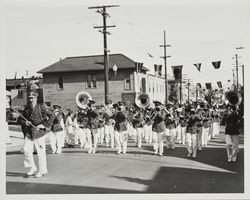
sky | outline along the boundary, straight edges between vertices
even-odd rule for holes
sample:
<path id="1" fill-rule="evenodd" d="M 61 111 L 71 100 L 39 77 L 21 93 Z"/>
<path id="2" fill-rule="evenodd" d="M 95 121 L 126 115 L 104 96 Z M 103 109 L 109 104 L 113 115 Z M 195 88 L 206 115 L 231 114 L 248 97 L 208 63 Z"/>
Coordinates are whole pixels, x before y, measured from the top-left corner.
<path id="1" fill-rule="evenodd" d="M 247 63 L 246 53 L 248 49 L 250 29 L 248 24 L 250 1 L 244 0 L 212 0 L 200 1 L 196 0 L 142 1 L 110 1 L 80 1 L 76 0 L 68 1 L 51 1 L 11 0 L 5 2 L 4 24 L 5 52 L 5 78 L 13 78 L 17 72 L 17 78 L 36 75 L 36 72 L 56 62 L 61 58 L 75 56 L 98 55 L 103 54 L 103 35 L 93 26 L 102 25 L 102 16 L 93 9 L 88 9 L 89 6 L 108 5 L 114 4 L 121 6 L 106 9 L 110 15 L 107 19 L 107 25 L 117 25 L 109 29 L 108 46 L 110 53 L 121 53 L 138 62 L 142 62 L 153 73 L 153 64 L 164 64 L 163 57 L 163 48 L 159 47 L 163 42 L 163 32 L 166 31 L 167 44 L 172 45 L 167 50 L 167 55 L 172 56 L 167 60 L 168 74 L 172 75 L 171 66 L 183 65 L 183 71 L 193 84 L 211 82 L 213 86 L 217 88 L 216 81 L 222 81 L 224 87 L 229 80 L 233 81 L 233 71 L 235 63 L 234 57 L 236 53 L 240 56 L 239 61 L 240 65 Z M 212 61 L 221 61 L 221 69 L 214 70 Z M 239 67 L 239 83 L 242 84 L 242 67 Z M 201 63 L 201 72 L 198 72 L 194 65 L 196 63 Z M 238 47 L 245 47 L 242 49 L 235 49 Z"/>

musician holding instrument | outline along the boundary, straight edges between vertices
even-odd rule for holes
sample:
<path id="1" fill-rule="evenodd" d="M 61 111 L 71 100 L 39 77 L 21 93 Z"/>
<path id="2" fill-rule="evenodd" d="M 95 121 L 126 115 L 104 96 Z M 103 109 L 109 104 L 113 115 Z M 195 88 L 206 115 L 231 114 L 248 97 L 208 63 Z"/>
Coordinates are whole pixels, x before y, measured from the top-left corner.
<path id="1" fill-rule="evenodd" d="M 127 150 L 128 134 L 128 129 L 127 125 L 128 121 L 127 122 L 126 116 L 122 110 L 121 110 L 117 112 L 115 116 L 115 123 L 116 121 L 114 128 L 115 139 L 117 144 L 117 148 L 118 148 L 117 154 L 120 154 L 121 152 L 121 150 L 123 150 L 122 153 L 125 154 L 126 154 Z M 123 149 L 120 148 L 122 147 Z"/>
<path id="2" fill-rule="evenodd" d="M 34 145 L 38 155 L 38 163 L 39 167 L 38 172 L 35 176 L 37 178 L 44 176 L 48 172 L 47 168 L 46 155 L 45 134 L 49 132 L 53 121 L 54 121 L 55 115 L 49 110 L 43 104 L 41 105 L 37 103 L 38 93 L 32 91 L 29 96 L 29 101 L 28 105 L 24 108 L 22 116 L 23 116 L 20 122 L 21 124 L 25 124 L 26 128 L 25 138 L 24 145 L 24 164 L 25 168 L 29 168 L 30 169 L 27 175 L 30 176 L 34 174 L 37 170 L 34 160 L 33 155 Z"/>
<path id="3" fill-rule="evenodd" d="M 157 101 L 155 102 L 154 102 L 156 107 L 155 110 L 155 112 L 151 120 L 153 120 L 153 127 L 152 125 L 153 133 L 153 145 L 155 152 L 155 154 L 159 154 L 159 156 L 163 156 L 163 144 L 164 146 L 163 139 L 164 134 L 165 136 L 166 128 L 165 123 L 164 118 L 165 120 L 165 115 L 161 110 L 159 106 L 161 105 L 161 103 Z"/>
<path id="4" fill-rule="evenodd" d="M 240 130 L 239 132 L 240 126 L 239 127 L 240 118 L 239 114 L 235 105 L 231 105 L 229 106 L 228 106 L 227 110 L 224 115 L 222 120 L 222 124 L 225 124 L 225 135 L 226 147 L 228 162 L 236 162 L 238 153 L 239 151 L 239 138 Z"/>
<path id="5" fill-rule="evenodd" d="M 57 154 L 61 154 L 62 152 L 62 148 L 64 141 L 64 130 L 65 126 L 64 124 L 63 117 L 61 109 L 61 106 L 57 105 L 53 105 L 53 109 L 54 109 L 55 118 L 52 124 L 50 136 L 50 143 L 52 151 L 52 154 L 57 153 Z"/>

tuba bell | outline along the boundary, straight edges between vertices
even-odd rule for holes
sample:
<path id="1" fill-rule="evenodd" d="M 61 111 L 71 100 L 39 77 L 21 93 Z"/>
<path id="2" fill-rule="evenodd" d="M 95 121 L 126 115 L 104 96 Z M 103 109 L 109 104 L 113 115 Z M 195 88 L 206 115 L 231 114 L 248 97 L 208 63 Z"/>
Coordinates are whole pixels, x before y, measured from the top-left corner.
<path id="1" fill-rule="evenodd" d="M 242 99 L 241 95 L 233 91 L 230 91 L 226 93 L 225 96 L 227 102 L 228 100 L 228 103 L 237 107 L 238 106 L 239 106 L 242 100 Z"/>
<path id="2" fill-rule="evenodd" d="M 87 105 L 90 99 L 91 101 L 92 99 L 91 95 L 87 92 L 83 91 L 80 92 L 78 92 L 76 96 L 76 102 L 77 106 L 78 106 L 83 109 L 86 109 L 87 107 Z"/>
<path id="3" fill-rule="evenodd" d="M 150 105 L 150 100 L 149 95 L 145 93 L 142 93 L 140 94 L 136 97 L 135 102 L 136 105 L 141 108 L 145 108 Z"/>

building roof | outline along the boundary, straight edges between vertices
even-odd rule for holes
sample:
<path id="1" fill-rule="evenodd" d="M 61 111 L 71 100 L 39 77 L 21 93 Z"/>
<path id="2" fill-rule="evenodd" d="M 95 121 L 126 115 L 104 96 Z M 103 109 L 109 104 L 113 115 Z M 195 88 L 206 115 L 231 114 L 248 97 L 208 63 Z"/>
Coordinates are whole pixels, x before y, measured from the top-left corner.
<path id="1" fill-rule="evenodd" d="M 86 56 L 72 57 L 67 57 L 37 72 L 38 73 L 45 73 L 64 72 L 82 71 L 99 70 L 103 70 L 104 68 L 104 59 L 103 55 L 94 55 L 90 56 Z M 110 54 L 109 57 L 109 68 L 112 69 L 114 64 L 117 66 L 118 70 L 121 69 L 129 69 L 127 68 L 135 69 L 135 61 L 127 57 L 122 54 Z M 149 71 L 146 67 L 142 67 L 142 70 L 147 71 Z"/>

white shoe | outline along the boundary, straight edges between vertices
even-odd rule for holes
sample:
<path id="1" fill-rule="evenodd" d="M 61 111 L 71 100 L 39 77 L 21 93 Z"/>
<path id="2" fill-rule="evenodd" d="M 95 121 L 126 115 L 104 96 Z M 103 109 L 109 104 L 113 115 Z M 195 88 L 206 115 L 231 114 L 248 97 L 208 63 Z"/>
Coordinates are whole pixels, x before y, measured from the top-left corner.
<path id="1" fill-rule="evenodd" d="M 27 174 L 29 176 L 33 175 L 36 170 L 37 172 L 37 168 L 31 168 Z"/>
<path id="2" fill-rule="evenodd" d="M 56 150 L 52 150 L 52 154 L 55 154 L 56 152 Z"/>
<path id="3" fill-rule="evenodd" d="M 35 178 L 42 178 L 40 177 L 44 176 L 44 174 L 38 173 L 35 175 Z"/>
<path id="4" fill-rule="evenodd" d="M 156 156 L 158 154 L 158 150 L 155 150 L 154 153 Z"/>
<path id="5" fill-rule="evenodd" d="M 92 148 L 88 150 L 88 152 L 90 155 L 93 149 Z"/>
<path id="6" fill-rule="evenodd" d="M 192 156 L 191 155 L 189 152 L 187 156 L 188 158 Z"/>
<path id="7" fill-rule="evenodd" d="M 159 153 L 159 156 L 163 156 L 163 154 L 161 153 Z"/>
<path id="8" fill-rule="evenodd" d="M 231 157 L 230 159 L 229 157 L 228 162 L 232 162 Z"/>

